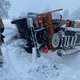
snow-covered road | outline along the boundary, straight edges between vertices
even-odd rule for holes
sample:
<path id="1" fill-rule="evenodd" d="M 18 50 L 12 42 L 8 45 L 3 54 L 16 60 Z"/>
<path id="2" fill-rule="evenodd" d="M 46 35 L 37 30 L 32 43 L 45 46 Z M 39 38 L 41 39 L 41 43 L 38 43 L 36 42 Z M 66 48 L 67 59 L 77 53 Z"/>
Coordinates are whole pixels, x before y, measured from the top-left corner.
<path id="1" fill-rule="evenodd" d="M 7 80 L 5 79 L 10 80 L 22 80 L 15 70 L 15 68 L 13 67 L 8 54 L 8 49 L 7 48 L 3 48 L 3 51 L 4 55 L 3 53 L 4 58 L 4 62 L 3 67 L 2 67 L 0 72 L 1 74 L 0 75 L 2 74 L 2 76 L 0 76 L 0 79 L 1 80 Z M 17 75 L 17 76 L 16 77 L 16 75 Z"/>
<path id="2" fill-rule="evenodd" d="M 80 52 L 76 53 L 74 53 L 66 56 L 62 61 L 62 63 L 68 65 L 66 66 L 74 67 L 72 68 L 76 69 L 80 71 Z"/>
<path id="3" fill-rule="evenodd" d="M 76 53 L 77 54 L 72 54 L 68 55 L 64 58 L 63 59 L 56 55 L 56 51 L 54 52 L 50 52 L 47 54 L 41 54 L 43 55 L 39 58 L 33 63 L 33 61 L 32 54 L 27 53 L 24 49 L 24 46 L 26 42 L 24 39 L 20 39 L 19 36 L 19 34 L 16 28 L 9 23 L 11 22 L 4 22 L 5 29 L 4 33 L 5 37 L 5 42 L 2 47 L 2 50 L 4 59 L 4 63 L 2 68 L 0 68 L 0 80 L 80 80 L 80 52 Z"/>
<path id="4" fill-rule="evenodd" d="M 57 52 L 53 53 L 55 52 L 51 53 L 48 53 L 50 54 L 43 56 L 46 58 L 50 60 L 53 60 L 60 63 L 64 64 L 77 70 L 80 70 L 80 52 L 75 53 L 66 55 L 64 58 L 59 57 L 56 53 Z M 80 48 L 79 46 L 78 48 Z"/>

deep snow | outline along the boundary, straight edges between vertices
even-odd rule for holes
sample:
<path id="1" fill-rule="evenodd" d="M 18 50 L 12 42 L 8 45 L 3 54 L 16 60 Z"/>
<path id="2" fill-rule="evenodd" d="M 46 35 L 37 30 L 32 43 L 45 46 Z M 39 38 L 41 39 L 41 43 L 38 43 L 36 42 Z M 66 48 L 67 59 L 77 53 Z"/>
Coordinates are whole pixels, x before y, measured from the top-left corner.
<path id="1" fill-rule="evenodd" d="M 2 44 L 2 49 L 4 60 L 3 58 L 4 62 L 3 67 L 0 67 L 0 80 L 80 80 L 80 52 L 76 53 L 77 54 L 72 54 L 68 55 L 64 58 L 60 58 L 60 57 L 56 55 L 56 51 L 54 52 L 50 51 L 46 54 L 41 53 L 42 56 L 36 60 L 37 59 L 33 58 L 33 55 L 28 53 L 24 50 L 24 48 L 26 41 L 24 39 L 20 39 L 20 35 L 17 30 L 15 26 L 10 23 L 10 21 L 2 21 L 4 22 L 5 30 L 3 34 L 5 35 L 5 41 L 3 45 Z"/>

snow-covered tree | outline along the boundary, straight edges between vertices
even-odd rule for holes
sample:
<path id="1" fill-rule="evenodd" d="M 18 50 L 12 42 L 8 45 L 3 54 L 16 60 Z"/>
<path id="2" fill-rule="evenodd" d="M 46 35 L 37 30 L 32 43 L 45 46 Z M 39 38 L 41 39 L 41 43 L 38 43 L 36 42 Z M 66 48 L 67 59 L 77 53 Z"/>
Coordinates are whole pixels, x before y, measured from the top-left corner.
<path id="1" fill-rule="evenodd" d="M 4 17 L 8 18 L 9 16 L 8 15 L 8 11 L 11 5 L 9 1 L 4 0 L 0 0 L 0 17 L 2 18 L 6 18 Z"/>
<path id="2" fill-rule="evenodd" d="M 63 13 L 63 19 L 65 20 L 69 18 L 69 11 L 66 9 Z"/>
<path id="3" fill-rule="evenodd" d="M 78 9 L 72 12 L 70 16 L 72 16 L 70 18 L 74 20 L 79 19 L 80 19 L 80 6 Z"/>

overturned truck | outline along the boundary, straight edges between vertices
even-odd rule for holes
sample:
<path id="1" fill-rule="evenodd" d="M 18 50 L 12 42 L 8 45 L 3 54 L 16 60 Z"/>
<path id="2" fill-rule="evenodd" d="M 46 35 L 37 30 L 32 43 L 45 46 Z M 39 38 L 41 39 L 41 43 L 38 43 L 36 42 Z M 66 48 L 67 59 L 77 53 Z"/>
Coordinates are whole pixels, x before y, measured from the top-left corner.
<path id="1" fill-rule="evenodd" d="M 79 51 L 77 48 L 77 50 L 74 48 L 72 47 L 78 46 L 80 43 L 80 29 L 75 27 L 76 22 L 75 21 L 67 20 L 62 20 L 62 15 L 58 16 L 60 18 L 56 18 L 56 13 L 54 12 L 60 11 L 63 9 L 59 9 L 57 10 L 52 11 L 45 13 L 40 14 L 32 13 L 28 13 L 27 17 L 16 19 L 12 20 L 11 23 L 16 25 L 16 26 L 18 30 L 21 35 L 21 37 L 27 40 L 26 46 L 25 48 L 27 52 L 32 53 L 32 48 L 34 47 L 36 48 L 37 56 L 40 57 L 40 51 L 47 52 L 49 51 L 47 50 L 51 50 L 53 51 L 57 50 L 57 54 L 60 56 L 63 56 L 70 53 L 66 53 L 68 52 L 66 51 L 70 52 L 68 51 L 69 49 L 71 54 L 72 53 L 75 51 Z"/>

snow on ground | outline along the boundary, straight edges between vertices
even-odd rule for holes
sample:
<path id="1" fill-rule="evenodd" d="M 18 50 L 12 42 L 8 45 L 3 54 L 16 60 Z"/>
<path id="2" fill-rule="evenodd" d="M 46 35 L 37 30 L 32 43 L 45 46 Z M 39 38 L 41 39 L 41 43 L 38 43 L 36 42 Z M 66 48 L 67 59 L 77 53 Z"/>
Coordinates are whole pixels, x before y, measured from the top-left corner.
<path id="1" fill-rule="evenodd" d="M 10 22 L 2 21 L 4 22 L 5 30 L 3 34 L 5 35 L 5 42 L 2 46 L 2 50 L 4 59 L 3 58 L 4 62 L 2 69 L 1 67 L 0 70 L 0 80 L 80 80 L 80 62 L 79 64 L 80 58 L 80 51 L 79 53 L 67 55 L 65 58 L 61 58 L 56 55 L 56 51 L 54 52 L 50 52 L 46 54 L 42 54 L 42 56 L 36 60 L 35 59 L 33 63 L 33 58 L 32 54 L 27 53 L 24 49 L 24 48 L 26 41 L 24 39 L 20 39 L 20 35 L 17 30 L 15 26 L 14 28 L 14 25 L 10 24 Z"/>

